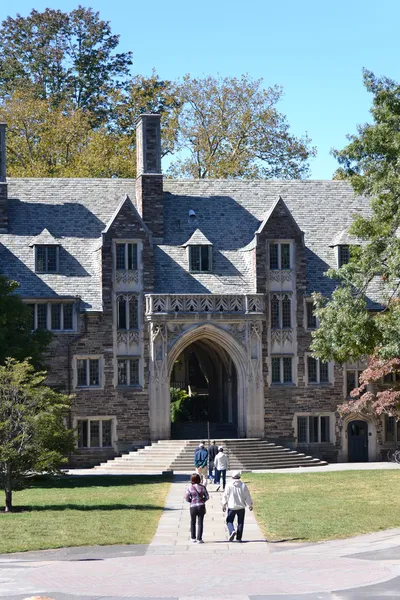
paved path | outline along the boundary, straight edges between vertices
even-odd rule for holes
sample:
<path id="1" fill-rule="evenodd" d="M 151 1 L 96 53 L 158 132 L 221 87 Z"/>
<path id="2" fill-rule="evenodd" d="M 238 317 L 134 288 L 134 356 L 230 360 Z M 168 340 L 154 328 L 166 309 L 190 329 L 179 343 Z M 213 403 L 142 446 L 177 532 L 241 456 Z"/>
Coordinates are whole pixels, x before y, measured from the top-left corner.
<path id="1" fill-rule="evenodd" d="M 220 493 L 211 490 L 205 523 L 203 546 L 189 543 L 189 505 L 182 499 L 188 478 L 177 477 L 171 488 L 157 531 L 150 546 L 121 546 L 65 549 L 0 556 L 0 599 L 21 600 L 37 594 L 45 595 L 54 600 L 117 600 L 121 599 L 172 600 L 329 600 L 381 600 L 385 597 L 400 599 L 400 529 L 318 544 L 298 544 L 288 541 L 280 543 L 266 543 L 252 513 L 246 511 L 244 543 L 228 543 L 220 504 Z"/>
<path id="2" fill-rule="evenodd" d="M 243 538 L 247 543 L 229 543 L 225 521 L 226 514 L 222 512 L 221 502 L 222 492 L 215 492 L 216 485 L 208 485 L 210 498 L 207 504 L 207 512 L 204 521 L 203 545 L 193 544 L 190 540 L 190 528 L 189 505 L 184 499 L 184 494 L 188 484 L 188 476 L 175 477 L 175 482 L 171 487 L 166 500 L 165 510 L 160 520 L 158 528 L 146 554 L 174 554 L 189 553 L 201 556 L 224 552 L 245 553 L 258 551 L 268 552 L 268 546 L 252 512 L 246 510 L 244 533 Z"/>

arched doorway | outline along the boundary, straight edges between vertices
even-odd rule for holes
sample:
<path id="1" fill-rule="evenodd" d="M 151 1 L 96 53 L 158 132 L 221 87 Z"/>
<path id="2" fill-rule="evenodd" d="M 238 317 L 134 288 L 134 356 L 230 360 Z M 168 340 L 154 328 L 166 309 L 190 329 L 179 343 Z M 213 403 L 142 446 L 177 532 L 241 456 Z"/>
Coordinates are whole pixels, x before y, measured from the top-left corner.
<path id="1" fill-rule="evenodd" d="M 237 332 L 237 324 L 233 327 L 229 323 L 218 326 L 211 323 L 198 324 L 173 322 L 166 323 L 155 319 L 150 323 L 150 377 L 149 381 L 150 401 L 150 434 L 152 440 L 171 438 L 170 391 L 170 381 L 174 366 L 183 351 L 191 345 L 201 342 L 196 348 L 202 347 L 209 354 L 212 349 L 217 352 L 222 363 L 228 358 L 234 366 L 236 375 L 236 389 L 235 406 L 237 406 L 237 436 L 242 437 L 264 437 L 264 401 L 261 341 L 262 323 L 251 319 L 243 324 L 246 344 L 238 340 L 232 332 Z"/>
<path id="2" fill-rule="evenodd" d="M 361 420 L 354 420 L 349 422 L 347 427 L 348 449 L 348 462 L 368 462 L 369 458 L 368 445 L 368 422 Z"/>
<path id="3" fill-rule="evenodd" d="M 193 342 L 184 348 L 175 361 L 172 368 L 170 379 L 171 403 L 171 437 L 179 439 L 206 437 L 209 428 L 210 437 L 237 437 L 238 412 L 237 401 L 237 377 L 235 365 L 226 349 L 205 337 Z"/>

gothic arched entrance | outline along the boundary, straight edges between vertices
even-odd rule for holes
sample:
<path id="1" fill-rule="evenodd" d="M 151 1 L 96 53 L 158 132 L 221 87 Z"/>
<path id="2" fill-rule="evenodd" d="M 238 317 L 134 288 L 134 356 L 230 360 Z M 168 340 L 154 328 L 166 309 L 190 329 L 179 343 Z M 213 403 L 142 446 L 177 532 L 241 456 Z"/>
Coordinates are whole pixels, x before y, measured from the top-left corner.
<path id="1" fill-rule="evenodd" d="M 218 357 L 219 374 L 228 373 L 231 363 L 231 370 L 234 374 L 235 391 L 232 395 L 231 404 L 231 417 L 237 426 L 237 436 L 242 437 L 264 437 L 264 401 L 261 352 L 261 325 L 254 321 L 246 321 L 242 327 L 246 344 L 240 342 L 226 329 L 210 323 L 196 324 L 153 322 L 150 331 L 151 340 L 150 385 L 150 431 L 152 439 L 169 439 L 171 435 L 170 396 L 170 382 L 177 362 L 185 351 L 196 350 L 196 361 L 203 361 L 204 369 L 200 369 L 204 378 L 207 371 L 212 374 L 210 364 L 212 357 Z M 229 417 L 229 397 L 228 392 L 212 408 L 214 414 L 219 414 L 223 422 L 224 415 Z M 225 387 L 230 383 L 226 380 Z"/>
<path id="2" fill-rule="evenodd" d="M 178 439 L 207 437 L 208 431 L 212 437 L 236 437 L 237 433 L 238 412 L 237 401 L 237 379 L 236 368 L 229 354 L 222 345 L 212 342 L 205 336 L 185 347 L 173 364 L 170 381 L 171 419 L 171 436 Z"/>

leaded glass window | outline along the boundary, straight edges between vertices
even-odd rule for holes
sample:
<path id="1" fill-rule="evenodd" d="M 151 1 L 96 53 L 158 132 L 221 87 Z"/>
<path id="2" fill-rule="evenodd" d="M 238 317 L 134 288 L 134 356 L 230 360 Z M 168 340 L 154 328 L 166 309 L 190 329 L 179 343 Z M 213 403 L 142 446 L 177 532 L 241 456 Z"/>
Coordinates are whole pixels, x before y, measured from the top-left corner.
<path id="1" fill-rule="evenodd" d="M 39 245 L 35 246 L 36 260 L 36 273 L 56 273 L 58 270 L 58 252 L 59 250 L 58 246 L 45 246 Z"/>

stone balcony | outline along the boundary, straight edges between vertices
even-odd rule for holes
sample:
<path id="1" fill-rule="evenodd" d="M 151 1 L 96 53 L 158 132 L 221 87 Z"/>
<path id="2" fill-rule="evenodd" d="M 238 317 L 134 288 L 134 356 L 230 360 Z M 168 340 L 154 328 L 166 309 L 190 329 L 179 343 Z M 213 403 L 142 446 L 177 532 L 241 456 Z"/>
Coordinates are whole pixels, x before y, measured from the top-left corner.
<path id="1" fill-rule="evenodd" d="M 235 315 L 241 316 L 248 315 L 259 315 L 264 313 L 264 294 L 246 294 L 242 295 L 234 294 L 146 294 L 146 317 L 149 321 L 153 316 L 170 315 L 180 316 L 199 315 L 205 316 L 210 315 L 230 316 Z"/>

